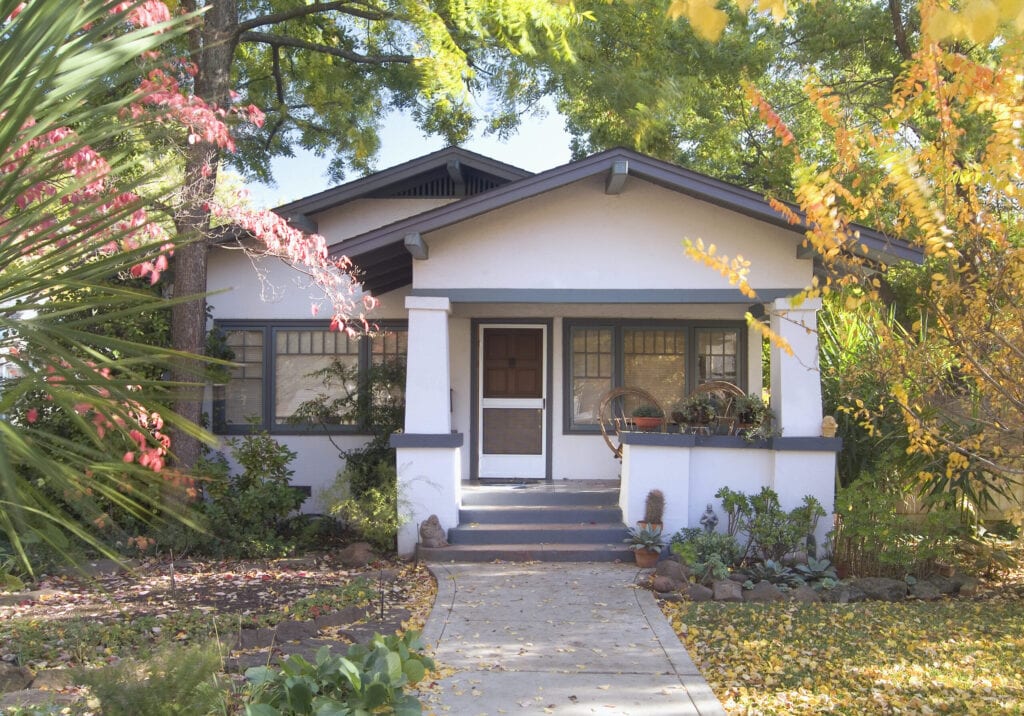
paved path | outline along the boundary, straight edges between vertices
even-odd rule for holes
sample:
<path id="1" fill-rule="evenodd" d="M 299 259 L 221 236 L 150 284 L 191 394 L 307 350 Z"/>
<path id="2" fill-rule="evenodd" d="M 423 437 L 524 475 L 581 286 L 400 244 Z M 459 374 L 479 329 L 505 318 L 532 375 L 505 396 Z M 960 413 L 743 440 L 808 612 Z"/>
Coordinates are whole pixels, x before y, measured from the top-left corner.
<path id="1" fill-rule="evenodd" d="M 425 698 L 426 713 L 466 716 L 521 714 L 672 716 L 725 714 L 722 708 L 647 590 L 634 587 L 637 568 L 620 564 L 586 563 L 536 563 L 528 564 L 429 564 L 438 582 L 438 595 L 423 632 L 439 663 L 456 671 L 441 681 L 440 691 Z"/>

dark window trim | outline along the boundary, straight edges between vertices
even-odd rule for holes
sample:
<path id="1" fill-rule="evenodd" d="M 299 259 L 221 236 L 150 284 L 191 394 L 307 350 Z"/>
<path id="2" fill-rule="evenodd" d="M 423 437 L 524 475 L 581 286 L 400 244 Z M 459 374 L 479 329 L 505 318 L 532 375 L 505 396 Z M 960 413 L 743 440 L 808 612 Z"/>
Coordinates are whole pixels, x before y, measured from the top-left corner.
<path id="1" fill-rule="evenodd" d="M 739 387 L 746 391 L 748 379 L 748 334 L 746 321 L 723 321 L 702 319 L 632 319 L 598 318 L 564 318 L 562 324 L 562 379 L 563 434 L 574 435 L 596 434 L 601 431 L 598 425 L 577 425 L 573 423 L 572 396 L 572 333 L 574 328 L 612 328 L 613 365 L 612 372 L 612 388 L 624 385 L 624 346 L 623 333 L 625 329 L 641 328 L 668 329 L 674 330 L 685 329 L 687 333 L 687 379 L 686 393 L 690 393 L 697 386 L 696 379 L 697 370 L 696 333 L 697 329 L 708 329 L 737 330 L 739 337 L 737 369 L 739 378 Z"/>
<path id="2" fill-rule="evenodd" d="M 221 331 L 244 330 L 259 330 L 263 332 L 263 409 L 257 429 L 266 431 L 273 435 L 370 435 L 360 426 L 274 425 L 274 408 L 276 401 L 274 358 L 277 330 L 327 330 L 331 324 L 329 320 L 284 319 L 276 320 L 240 319 L 214 319 L 214 328 Z M 249 435 L 254 427 L 250 425 L 226 425 L 223 402 L 214 398 L 212 406 L 213 433 L 221 435 Z M 359 339 L 357 357 L 359 373 L 363 374 L 368 370 L 372 357 L 371 342 Z M 399 319 L 374 321 L 373 325 L 383 331 L 399 329 L 408 330 L 408 321 Z"/>

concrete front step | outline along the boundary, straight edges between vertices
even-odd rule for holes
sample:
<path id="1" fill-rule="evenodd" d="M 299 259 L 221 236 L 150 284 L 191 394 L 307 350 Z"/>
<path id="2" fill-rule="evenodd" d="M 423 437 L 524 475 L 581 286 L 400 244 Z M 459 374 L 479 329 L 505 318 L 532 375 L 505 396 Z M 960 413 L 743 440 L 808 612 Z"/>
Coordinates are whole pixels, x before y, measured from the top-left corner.
<path id="1" fill-rule="evenodd" d="M 543 482 L 509 486 L 503 485 L 465 485 L 462 490 L 462 503 L 463 507 L 488 506 L 543 506 L 614 506 L 618 504 L 619 490 L 617 483 L 606 481 L 581 481 L 567 486 L 565 480 L 558 483 L 549 483 Z"/>
<path id="2" fill-rule="evenodd" d="M 480 506 L 460 509 L 459 514 L 460 524 L 479 523 L 491 524 L 506 523 L 525 523 L 542 524 L 563 523 L 586 524 L 593 523 L 598 524 L 621 523 L 622 519 L 621 509 L 617 506 L 571 506 L 527 505 L 525 506 Z"/>
<path id="3" fill-rule="evenodd" d="M 449 531 L 448 541 L 453 545 L 496 544 L 565 543 L 565 544 L 596 543 L 622 544 L 628 532 L 623 524 L 576 523 L 555 523 L 539 525 L 534 523 L 486 524 L 464 523 Z"/>
<path id="4" fill-rule="evenodd" d="M 429 562 L 491 562 L 497 560 L 515 562 L 535 561 L 552 562 L 634 562 L 633 554 L 622 544 L 563 544 L 503 544 L 481 545 L 453 545 L 442 548 L 425 548 L 417 545 L 417 560 Z"/>

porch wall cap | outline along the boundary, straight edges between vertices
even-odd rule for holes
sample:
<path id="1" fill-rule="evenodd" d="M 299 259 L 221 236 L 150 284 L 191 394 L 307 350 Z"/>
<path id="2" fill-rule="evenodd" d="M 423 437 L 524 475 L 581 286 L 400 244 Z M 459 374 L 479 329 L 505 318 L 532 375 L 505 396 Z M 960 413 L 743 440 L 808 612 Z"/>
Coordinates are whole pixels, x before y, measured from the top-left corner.
<path id="1" fill-rule="evenodd" d="M 773 299 L 772 304 L 774 309 L 781 311 L 817 311 L 821 310 L 823 303 L 821 298 L 813 298 L 805 299 L 797 305 L 793 305 L 791 298 L 787 297 Z"/>
<path id="2" fill-rule="evenodd" d="M 411 310 L 428 310 L 443 311 L 450 314 L 451 308 L 451 302 L 448 297 L 432 296 L 407 296 L 405 300 L 405 308 Z"/>
<path id="3" fill-rule="evenodd" d="M 621 440 L 624 445 L 655 447 L 731 449 L 765 449 L 777 451 L 838 452 L 842 449 L 842 438 L 804 437 L 777 437 L 766 440 L 758 440 L 750 441 L 738 436 L 713 435 L 705 436 L 677 433 L 622 432 Z"/>
<path id="4" fill-rule="evenodd" d="M 390 446 L 396 448 L 455 448 L 462 447 L 464 443 L 464 434 L 457 432 L 443 434 L 401 433 L 392 434 L 389 439 Z"/>

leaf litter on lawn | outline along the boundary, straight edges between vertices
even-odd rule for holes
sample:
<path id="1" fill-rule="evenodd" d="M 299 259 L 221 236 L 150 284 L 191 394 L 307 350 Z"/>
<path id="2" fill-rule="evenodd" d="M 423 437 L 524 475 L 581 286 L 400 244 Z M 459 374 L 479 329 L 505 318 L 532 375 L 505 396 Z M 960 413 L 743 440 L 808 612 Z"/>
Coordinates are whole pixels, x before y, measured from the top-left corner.
<path id="1" fill-rule="evenodd" d="M 28 598 L 20 599 L 13 595 L 0 608 L 0 659 L 36 669 L 106 663 L 130 656 L 144 656 L 163 643 L 199 641 L 234 633 L 241 627 L 272 626 L 286 619 L 311 619 L 352 605 L 365 607 L 366 614 L 378 616 L 382 591 L 385 617 L 395 614 L 402 618 L 397 628 L 422 628 L 435 594 L 433 579 L 424 567 L 401 561 L 380 561 L 364 568 L 346 569 L 327 556 L 268 561 L 234 561 L 188 560 L 175 562 L 153 559 L 139 563 L 130 571 L 87 578 L 79 575 L 56 575 L 43 578 Z"/>

